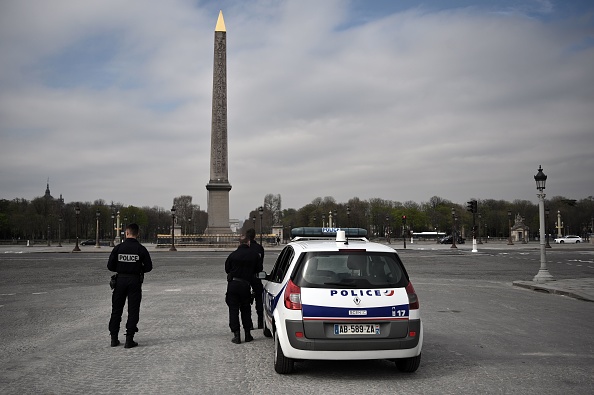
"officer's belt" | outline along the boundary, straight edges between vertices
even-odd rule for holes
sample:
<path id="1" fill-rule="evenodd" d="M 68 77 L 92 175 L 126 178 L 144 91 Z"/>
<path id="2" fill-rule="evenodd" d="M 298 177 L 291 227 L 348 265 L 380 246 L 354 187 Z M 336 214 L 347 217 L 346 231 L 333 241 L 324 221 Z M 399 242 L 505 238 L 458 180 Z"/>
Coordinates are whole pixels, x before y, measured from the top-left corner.
<path id="1" fill-rule="evenodd" d="M 118 277 L 140 277 L 140 274 L 123 273 L 118 273 Z"/>
<path id="2" fill-rule="evenodd" d="M 249 284 L 251 283 L 249 281 L 242 278 L 234 277 L 231 279 L 234 281 L 238 281 L 243 282 Z"/>

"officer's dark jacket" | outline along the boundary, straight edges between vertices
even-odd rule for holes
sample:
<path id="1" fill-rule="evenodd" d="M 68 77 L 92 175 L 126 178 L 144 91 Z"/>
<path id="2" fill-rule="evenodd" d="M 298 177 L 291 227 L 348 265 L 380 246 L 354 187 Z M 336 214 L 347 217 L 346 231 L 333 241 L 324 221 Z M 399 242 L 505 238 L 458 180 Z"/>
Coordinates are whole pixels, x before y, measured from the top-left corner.
<path id="1" fill-rule="evenodd" d="M 258 254 L 260 258 L 259 265 L 257 268 L 256 272 L 260 272 L 263 271 L 264 250 L 264 248 L 258 243 L 254 240 L 250 240 L 250 248 Z"/>
<path id="2" fill-rule="evenodd" d="M 257 271 L 260 259 L 259 255 L 246 244 L 241 244 L 238 249 L 230 254 L 225 263 L 225 271 L 228 275 L 228 280 L 230 281 L 234 278 L 238 278 L 251 281 Z"/>
<path id="3" fill-rule="evenodd" d="M 151 258 L 146 248 L 135 238 L 126 238 L 122 243 L 113 248 L 108 261 L 107 268 L 111 271 L 123 274 L 137 274 L 149 272 L 151 271 L 153 267 Z"/>

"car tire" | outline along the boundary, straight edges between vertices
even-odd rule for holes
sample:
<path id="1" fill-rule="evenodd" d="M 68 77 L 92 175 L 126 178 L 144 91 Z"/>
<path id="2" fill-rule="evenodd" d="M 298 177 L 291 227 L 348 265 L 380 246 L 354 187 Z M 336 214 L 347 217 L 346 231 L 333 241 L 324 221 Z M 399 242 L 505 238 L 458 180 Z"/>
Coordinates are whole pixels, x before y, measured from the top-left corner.
<path id="1" fill-rule="evenodd" d="M 581 242 L 578 240 L 576 240 L 576 244 L 579 244 Z"/>
<path id="2" fill-rule="evenodd" d="M 558 243 L 563 244 L 564 244 L 564 241 L 562 240 Z"/>
<path id="3" fill-rule="evenodd" d="M 272 333 L 268 327 L 267 329 L 266 319 L 264 319 L 263 322 L 263 335 L 268 338 L 270 338 L 272 337 Z"/>
<path id="4" fill-rule="evenodd" d="M 279 342 L 278 338 L 278 334 L 275 330 L 274 337 L 275 346 L 274 361 L 274 367 L 276 372 L 280 374 L 288 374 L 292 372 L 294 367 L 294 360 L 289 358 L 285 357 Z"/>
<path id="5" fill-rule="evenodd" d="M 405 373 L 412 373 L 416 371 L 420 365 L 421 358 L 421 354 L 417 355 L 419 356 L 408 358 L 404 358 L 395 360 L 395 363 L 398 370 Z"/>

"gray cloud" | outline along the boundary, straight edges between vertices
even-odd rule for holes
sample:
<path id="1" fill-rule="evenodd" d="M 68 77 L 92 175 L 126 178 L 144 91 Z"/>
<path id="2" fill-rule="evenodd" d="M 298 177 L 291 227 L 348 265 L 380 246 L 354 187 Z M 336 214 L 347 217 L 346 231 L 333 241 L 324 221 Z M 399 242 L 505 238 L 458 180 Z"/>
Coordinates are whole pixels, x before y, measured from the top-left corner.
<path id="1" fill-rule="evenodd" d="M 281 193 L 284 207 L 299 208 L 319 196 L 334 196 L 339 203 L 353 197 L 422 202 L 435 195 L 462 203 L 470 197 L 537 200 L 533 176 L 541 164 L 549 177 L 546 194 L 582 198 L 593 195 L 594 99 L 594 59 L 592 19 L 576 14 L 574 20 L 541 20 L 518 9 L 482 10 L 477 7 L 445 10 L 412 8 L 371 17 L 354 14 L 346 2 L 248 2 L 228 2 L 224 12 L 227 29 L 228 56 L 229 165 L 231 216 L 242 219 L 270 193 Z M 205 210 L 209 172 L 213 38 L 218 9 L 208 2 L 203 8 L 182 0 L 175 2 L 85 2 L 84 6 L 61 1 L 33 6 L 27 1 L 4 2 L 0 9 L 0 51 L 11 56 L 0 57 L 0 172 L 1 198 L 42 196 L 48 175 L 54 197 L 62 193 L 67 201 L 91 201 L 97 198 L 129 204 L 170 207 L 173 197 L 189 193 Z M 540 2 L 549 19 L 555 11 L 552 2 Z"/>

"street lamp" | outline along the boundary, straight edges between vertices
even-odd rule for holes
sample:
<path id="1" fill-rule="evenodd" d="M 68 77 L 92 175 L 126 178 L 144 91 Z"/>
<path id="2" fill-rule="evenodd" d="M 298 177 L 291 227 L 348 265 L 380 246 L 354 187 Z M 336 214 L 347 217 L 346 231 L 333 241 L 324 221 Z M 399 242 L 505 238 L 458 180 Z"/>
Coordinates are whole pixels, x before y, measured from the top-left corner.
<path id="1" fill-rule="evenodd" d="M 48 224 L 47 229 L 47 246 L 50 246 L 50 224 Z"/>
<path id="2" fill-rule="evenodd" d="M 176 210 L 175 206 L 172 206 L 171 211 L 172 224 L 171 225 L 171 246 L 169 250 L 170 251 L 177 251 L 177 249 L 175 247 L 174 239 L 175 233 L 174 235 L 175 219 L 175 214 Z"/>
<path id="3" fill-rule="evenodd" d="M 482 243 L 481 234 L 481 220 L 482 218 L 481 213 L 478 213 L 478 224 L 477 228 L 478 236 L 478 244 L 484 244 Z"/>
<path id="4" fill-rule="evenodd" d="M 61 240 L 61 227 L 62 219 L 63 221 L 61 214 L 58 221 L 59 226 L 58 235 L 58 247 L 62 247 Z"/>
<path id="5" fill-rule="evenodd" d="M 79 228 L 79 220 L 80 208 L 78 204 L 75 206 L 76 222 L 76 232 L 75 230 L 76 236 L 76 242 L 73 252 L 76 252 L 81 251 L 79 247 L 79 238 L 78 234 Z"/>
<path id="6" fill-rule="evenodd" d="M 114 241 L 115 239 L 115 226 L 114 222 L 115 216 L 113 209 L 113 205 L 112 207 L 111 216 L 111 225 L 112 223 L 111 232 L 110 242 L 109 246 L 112 247 L 116 246 L 115 245 Z"/>
<path id="7" fill-rule="evenodd" d="M 534 278 L 533 281 L 539 283 L 545 283 L 554 280 L 552 276 L 548 271 L 546 265 L 546 252 L 545 241 L 542 236 L 545 232 L 545 220 L 544 199 L 546 195 L 543 192 L 547 177 L 543 172 L 541 166 L 539 165 L 538 173 L 534 177 L 537 189 L 539 192 L 537 195 L 539 199 L 539 213 L 540 233 L 541 237 L 539 238 L 540 246 L 540 259 L 541 263 L 540 270 Z"/>
<path id="8" fill-rule="evenodd" d="M 262 223 L 263 213 L 264 211 L 262 206 L 261 205 L 258 209 L 258 210 L 260 217 L 260 243 L 262 246 Z"/>
<path id="9" fill-rule="evenodd" d="M 456 243 L 456 212 L 454 208 L 451 209 L 452 219 L 452 244 L 450 248 L 457 248 Z"/>
<path id="10" fill-rule="evenodd" d="M 545 210 L 545 230 L 546 234 L 545 238 L 546 242 L 546 247 L 544 248 L 551 248 L 551 247 L 549 243 L 549 233 L 548 229 L 549 219 L 549 215 L 550 211 L 548 207 L 546 207 Z"/>
<path id="11" fill-rule="evenodd" d="M 322 228 L 326 227 L 325 226 L 325 214 L 323 214 L 321 215 L 322 221 Z"/>
<path id="12" fill-rule="evenodd" d="M 121 236 L 121 221 L 119 208 L 116 213 L 116 229 L 118 233 L 119 243 L 123 242 L 122 241 Z"/>
<path id="13" fill-rule="evenodd" d="M 507 245 L 514 245 L 514 243 L 512 241 L 511 230 L 512 232 L 511 218 L 512 214 L 511 210 L 508 210 L 507 214 L 508 216 L 508 228 L 509 233 L 508 237 L 508 241 Z"/>
<path id="14" fill-rule="evenodd" d="M 100 248 L 99 239 L 99 225 L 100 213 L 99 209 L 97 209 L 96 214 L 96 241 L 95 248 Z"/>
<path id="15" fill-rule="evenodd" d="M 350 226 L 350 206 L 347 205 L 346 209 L 347 213 L 347 231 Z"/>

